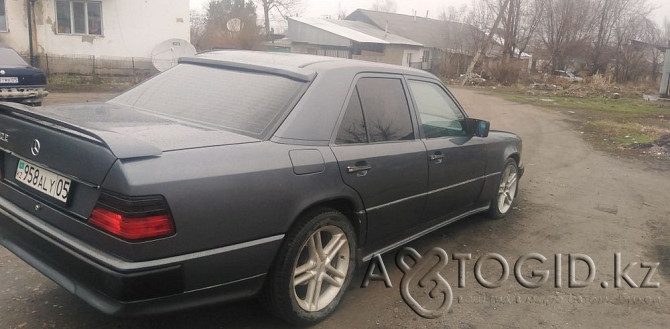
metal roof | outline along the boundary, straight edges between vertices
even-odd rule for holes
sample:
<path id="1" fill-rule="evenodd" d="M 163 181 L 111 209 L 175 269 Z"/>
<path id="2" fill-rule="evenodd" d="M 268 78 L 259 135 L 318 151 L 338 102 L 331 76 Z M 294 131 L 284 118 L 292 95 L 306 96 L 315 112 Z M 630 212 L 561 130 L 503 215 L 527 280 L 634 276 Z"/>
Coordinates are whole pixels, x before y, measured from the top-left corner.
<path id="1" fill-rule="evenodd" d="M 473 53 L 476 48 L 475 40 L 481 37 L 484 33 L 475 27 L 467 24 L 433 19 L 417 16 L 383 12 L 361 9 L 357 9 L 345 18 L 349 21 L 357 21 L 367 23 L 380 29 L 384 29 L 388 28 L 389 32 L 420 42 L 426 47 L 431 47 L 455 51 L 461 53 Z"/>
<path id="2" fill-rule="evenodd" d="M 424 46 L 421 43 L 386 32 L 372 25 L 361 22 L 313 18 L 297 17 L 291 17 L 290 20 L 305 24 L 336 35 L 360 43 L 393 44 L 417 46 L 418 47 Z"/>

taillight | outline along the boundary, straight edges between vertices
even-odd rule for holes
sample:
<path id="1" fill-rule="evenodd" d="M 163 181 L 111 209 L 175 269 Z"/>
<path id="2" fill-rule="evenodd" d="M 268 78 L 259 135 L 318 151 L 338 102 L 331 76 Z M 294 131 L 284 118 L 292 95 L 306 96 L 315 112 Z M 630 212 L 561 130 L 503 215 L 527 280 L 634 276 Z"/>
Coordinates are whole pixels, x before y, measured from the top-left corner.
<path id="1" fill-rule="evenodd" d="M 132 197 L 125 197 L 103 192 L 87 223 L 126 240 L 140 240 L 153 239 L 170 236 L 175 234 L 175 228 L 166 202 L 162 196 Z"/>

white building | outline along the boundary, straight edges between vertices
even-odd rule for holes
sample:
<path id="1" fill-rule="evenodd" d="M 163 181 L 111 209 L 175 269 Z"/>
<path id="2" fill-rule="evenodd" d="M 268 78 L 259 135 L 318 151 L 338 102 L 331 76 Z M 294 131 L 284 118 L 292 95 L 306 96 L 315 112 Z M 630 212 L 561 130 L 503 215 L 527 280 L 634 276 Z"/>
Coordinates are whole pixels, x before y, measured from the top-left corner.
<path id="1" fill-rule="evenodd" d="M 424 53 L 425 49 L 421 43 L 389 33 L 376 27 L 363 22 L 355 21 L 297 17 L 290 17 L 288 21 L 288 38 L 291 42 L 291 52 L 357 59 L 413 67 L 422 68 Z"/>
<path id="2" fill-rule="evenodd" d="M 96 1 L 80 0 L 73 1 L 59 0 L 0 0 L 0 42 L 9 46 L 24 54 L 29 54 L 29 20 L 28 9 L 32 1 L 34 25 L 33 40 L 34 55 L 39 56 L 43 55 L 129 57 L 149 58 L 154 47 L 163 41 L 174 38 L 190 40 L 189 0 L 100 0 Z"/>

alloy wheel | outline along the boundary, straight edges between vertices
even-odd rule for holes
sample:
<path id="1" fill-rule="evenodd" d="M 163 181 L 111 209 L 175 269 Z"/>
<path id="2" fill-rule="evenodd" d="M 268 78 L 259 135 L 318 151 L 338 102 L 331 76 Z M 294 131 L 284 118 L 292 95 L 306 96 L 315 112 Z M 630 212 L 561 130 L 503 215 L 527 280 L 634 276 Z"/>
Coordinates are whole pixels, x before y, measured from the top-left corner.
<path id="1" fill-rule="evenodd" d="M 302 246 L 295 263 L 291 281 L 296 302 L 303 310 L 311 312 L 322 310 L 334 300 L 342 288 L 349 270 L 350 245 L 346 235 L 343 230 L 336 226 L 331 225 L 320 228 L 311 234 Z"/>
<path id="2" fill-rule="evenodd" d="M 515 164 L 509 164 L 505 169 L 502 176 L 497 199 L 499 212 L 503 214 L 507 213 L 511 207 L 517 192 L 518 176 L 518 172 L 517 168 Z"/>

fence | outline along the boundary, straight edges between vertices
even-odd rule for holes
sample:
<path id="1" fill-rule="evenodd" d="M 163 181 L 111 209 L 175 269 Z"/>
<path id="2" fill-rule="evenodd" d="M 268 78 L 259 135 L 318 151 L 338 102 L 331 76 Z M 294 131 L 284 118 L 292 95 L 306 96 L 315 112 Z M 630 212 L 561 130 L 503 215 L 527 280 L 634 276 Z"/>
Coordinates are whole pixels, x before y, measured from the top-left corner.
<path id="1" fill-rule="evenodd" d="M 36 65 L 42 69 L 49 75 L 77 75 L 95 77 L 121 77 L 144 78 L 154 74 L 157 72 L 149 58 L 129 57 L 119 57 L 76 55 L 64 55 L 40 54 L 35 57 Z"/>

